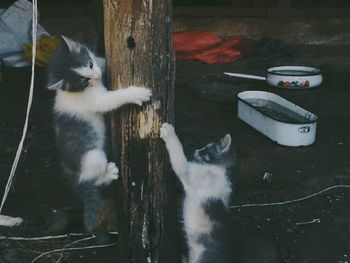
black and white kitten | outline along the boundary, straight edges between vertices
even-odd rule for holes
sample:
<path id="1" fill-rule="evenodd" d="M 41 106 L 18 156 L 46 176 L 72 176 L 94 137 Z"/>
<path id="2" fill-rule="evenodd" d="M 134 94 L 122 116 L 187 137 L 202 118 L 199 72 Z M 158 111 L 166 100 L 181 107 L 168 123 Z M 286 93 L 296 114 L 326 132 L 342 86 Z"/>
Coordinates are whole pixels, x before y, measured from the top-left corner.
<path id="1" fill-rule="evenodd" d="M 189 250 L 188 263 L 230 263 L 235 262 L 233 247 L 233 238 L 232 227 L 230 222 L 229 201 L 232 190 L 230 176 L 236 164 L 236 157 L 231 146 L 231 137 L 228 133 L 219 143 L 211 143 L 200 149 L 195 151 L 194 156 L 194 160 L 189 162 L 186 158 L 184 154 L 183 148 L 173 128 L 170 124 L 164 123 L 160 130 L 160 136 L 166 144 L 172 167 L 184 187 L 185 195 L 183 206 L 183 222 Z"/>
<path id="2" fill-rule="evenodd" d="M 54 123 L 56 140 L 64 172 L 71 184 L 79 194 L 84 210 L 84 222 L 85 230 L 89 232 L 93 231 L 97 214 L 101 203 L 99 188 L 102 185 L 107 185 L 118 178 L 118 169 L 113 161 L 108 163 L 105 152 L 105 126 L 103 114 L 130 103 L 140 105 L 150 99 L 151 91 L 145 88 L 132 86 L 114 91 L 108 91 L 102 82 L 102 70 L 103 64 L 99 63 L 104 60 L 95 56 L 86 46 L 62 36 L 61 42 L 54 55 L 48 73 L 48 89 L 56 91 L 54 107 Z"/>

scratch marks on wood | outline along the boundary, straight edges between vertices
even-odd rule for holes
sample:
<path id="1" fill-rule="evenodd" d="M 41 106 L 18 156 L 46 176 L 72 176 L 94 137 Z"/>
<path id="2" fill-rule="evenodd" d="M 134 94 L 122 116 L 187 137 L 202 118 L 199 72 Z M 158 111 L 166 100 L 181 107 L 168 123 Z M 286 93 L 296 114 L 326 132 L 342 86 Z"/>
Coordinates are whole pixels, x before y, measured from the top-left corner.
<path id="1" fill-rule="evenodd" d="M 142 245 L 144 249 L 148 249 L 149 245 L 148 228 L 148 221 L 147 214 L 145 213 L 143 218 L 142 229 Z"/>
<path id="2" fill-rule="evenodd" d="M 110 4 L 112 5 L 108 5 L 108 7 L 107 8 L 111 6 L 112 6 L 113 9 L 111 13 L 118 13 L 120 9 L 120 3 L 116 1 L 107 1 L 108 4 Z"/>
<path id="3" fill-rule="evenodd" d="M 139 132 L 139 136 L 141 139 L 150 138 L 155 138 L 159 137 L 160 119 L 159 115 L 158 115 L 157 111 L 160 107 L 160 102 L 161 101 L 157 100 L 151 104 L 147 105 L 145 110 L 139 113 L 138 119 L 139 119 L 140 126 Z"/>

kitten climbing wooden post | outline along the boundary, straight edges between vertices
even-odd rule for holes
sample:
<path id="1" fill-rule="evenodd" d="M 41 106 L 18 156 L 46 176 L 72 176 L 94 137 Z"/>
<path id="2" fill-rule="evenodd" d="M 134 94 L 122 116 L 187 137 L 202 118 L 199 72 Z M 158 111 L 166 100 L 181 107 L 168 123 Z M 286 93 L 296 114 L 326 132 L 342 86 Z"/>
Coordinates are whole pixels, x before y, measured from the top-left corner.
<path id="1" fill-rule="evenodd" d="M 170 170 L 165 152 L 164 144 L 159 138 L 159 128 L 164 121 L 173 122 L 174 88 L 174 57 L 172 43 L 171 0 L 104 0 L 104 26 L 106 55 L 111 85 L 114 89 L 131 85 L 142 86 L 152 89 L 152 101 L 141 108 L 136 106 L 126 106 L 114 114 L 111 119 L 111 133 L 113 153 L 120 171 L 120 175 L 118 191 L 119 229 L 120 235 L 119 239 L 118 262 L 180 262 L 176 236 L 177 218 L 174 191 L 173 177 L 168 175 Z"/>

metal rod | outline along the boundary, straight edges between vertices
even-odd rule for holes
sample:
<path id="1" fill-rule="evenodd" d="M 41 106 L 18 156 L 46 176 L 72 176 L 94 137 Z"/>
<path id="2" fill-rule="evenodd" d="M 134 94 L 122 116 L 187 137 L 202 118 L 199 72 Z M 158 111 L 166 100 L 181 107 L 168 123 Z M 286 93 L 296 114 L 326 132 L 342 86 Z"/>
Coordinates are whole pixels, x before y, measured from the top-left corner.
<path id="1" fill-rule="evenodd" d="M 264 80 L 266 81 L 266 77 L 258 76 L 254 75 L 242 74 L 238 73 L 234 73 L 224 72 L 225 75 L 236 77 L 245 78 L 251 79 Z"/>

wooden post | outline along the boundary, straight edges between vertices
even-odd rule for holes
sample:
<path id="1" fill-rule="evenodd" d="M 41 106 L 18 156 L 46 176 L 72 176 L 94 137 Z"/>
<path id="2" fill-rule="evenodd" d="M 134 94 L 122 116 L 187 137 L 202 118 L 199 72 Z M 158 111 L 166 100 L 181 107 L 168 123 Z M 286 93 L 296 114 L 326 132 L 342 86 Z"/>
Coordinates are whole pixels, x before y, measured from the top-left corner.
<path id="1" fill-rule="evenodd" d="M 172 41 L 172 33 L 171 0 L 104 0 L 104 26 L 106 55 L 111 83 L 111 87 L 115 89 L 131 85 L 142 86 L 152 89 L 152 102 L 142 107 L 128 105 L 114 114 L 111 121 L 112 150 L 120 171 L 118 192 L 119 230 L 119 249 L 115 259 L 119 262 L 180 262 L 180 254 L 177 248 L 176 230 L 178 219 L 175 211 L 174 176 L 169 176 L 170 169 L 163 142 L 159 138 L 159 129 L 162 123 L 166 121 L 173 122 L 174 88 L 174 59 Z"/>

